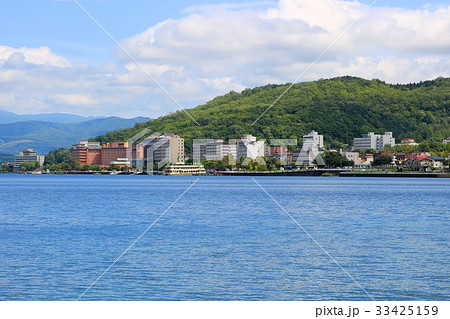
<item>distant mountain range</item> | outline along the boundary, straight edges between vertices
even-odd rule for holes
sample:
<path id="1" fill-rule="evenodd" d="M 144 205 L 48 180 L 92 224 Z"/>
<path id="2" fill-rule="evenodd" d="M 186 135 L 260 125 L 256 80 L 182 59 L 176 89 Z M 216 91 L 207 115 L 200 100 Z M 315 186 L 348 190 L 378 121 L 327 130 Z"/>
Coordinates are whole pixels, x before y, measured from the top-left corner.
<path id="1" fill-rule="evenodd" d="M 78 143 L 80 139 L 86 139 L 92 136 L 104 134 L 110 131 L 133 126 L 137 123 L 149 121 L 151 119 L 144 117 L 139 117 L 131 119 L 127 119 L 116 117 L 94 118 L 85 117 L 71 114 L 61 114 L 57 113 L 51 114 L 21 115 L 15 114 L 10 112 L 0 111 L 0 154 L 18 154 L 20 150 L 28 147 L 32 148 L 40 154 L 46 154 L 51 151 L 61 147 L 68 148 L 73 144 Z"/>
<path id="2" fill-rule="evenodd" d="M 22 115 L 11 112 L 5 111 L 0 110 L 0 124 L 6 124 L 19 122 L 26 121 L 37 121 L 57 123 L 78 123 L 91 120 L 105 118 L 107 117 L 86 117 L 78 115 L 66 113 L 53 113 L 31 114 L 24 114 Z"/>

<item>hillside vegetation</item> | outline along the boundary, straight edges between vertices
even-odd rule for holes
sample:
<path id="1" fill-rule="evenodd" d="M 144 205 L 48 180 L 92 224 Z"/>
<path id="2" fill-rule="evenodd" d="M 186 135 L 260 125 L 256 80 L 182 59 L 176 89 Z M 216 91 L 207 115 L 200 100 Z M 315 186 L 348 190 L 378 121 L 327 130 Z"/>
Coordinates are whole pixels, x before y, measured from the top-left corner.
<path id="1" fill-rule="evenodd" d="M 328 146 L 337 147 L 343 144 L 352 144 L 353 138 L 369 132 L 381 133 L 392 131 L 397 141 L 406 137 L 415 138 L 418 142 L 441 139 L 450 135 L 450 78 L 442 78 L 415 84 L 393 85 L 377 80 L 368 80 L 352 77 L 335 78 L 295 84 L 255 125 L 251 125 L 266 108 L 270 106 L 286 89 L 291 84 L 277 85 L 268 85 L 251 89 L 247 89 L 240 93 L 233 92 L 217 97 L 205 104 L 188 110 L 201 126 L 197 126 L 183 111 L 178 111 L 149 122 L 138 123 L 134 127 L 111 132 L 93 139 L 104 142 L 125 140 L 146 128 L 158 132 L 173 132 L 185 138 L 187 152 L 191 147 L 191 140 L 197 138 L 239 138 L 243 135 L 249 133 L 259 138 L 269 140 L 273 138 L 296 138 L 301 145 L 301 137 L 313 129 L 324 135 L 325 142 Z"/>

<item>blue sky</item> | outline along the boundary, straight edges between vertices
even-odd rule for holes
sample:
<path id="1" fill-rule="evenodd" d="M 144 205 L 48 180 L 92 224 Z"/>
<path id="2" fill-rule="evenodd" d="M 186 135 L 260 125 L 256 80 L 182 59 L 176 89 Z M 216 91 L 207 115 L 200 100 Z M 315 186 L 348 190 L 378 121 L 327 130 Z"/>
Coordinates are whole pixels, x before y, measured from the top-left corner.
<path id="1" fill-rule="evenodd" d="M 292 82 L 372 1 L 312 0 L 237 1 L 233 0 L 151 0 L 79 0 L 81 4 L 185 107 L 193 107 L 228 91 L 272 83 Z M 94 24 L 72 0 L 1 0 L 0 5 L 0 109 L 24 113 L 53 112 L 68 112 L 86 115 L 158 116 L 178 109 L 145 74 L 131 63 L 99 27 Z M 438 76 L 449 76 L 449 25 L 450 0 L 427 1 L 413 0 L 379 0 L 375 7 L 301 80 L 311 80 L 347 74 L 402 83 L 429 79 Z"/>
<path id="2" fill-rule="evenodd" d="M 72 0 L 2 0 L 0 4 L 0 44 L 15 47 L 22 47 L 49 46 L 55 53 L 76 59 L 97 63 L 104 61 L 105 57 L 111 57 L 115 45 L 76 5 Z M 161 21 L 168 19 L 178 19 L 187 15 L 188 8 L 202 5 L 226 3 L 240 3 L 244 1 L 230 0 L 144 0 L 80 0 L 79 2 L 118 40 L 130 37 Z M 430 2 L 435 7 L 450 1 L 399 0 L 395 1 L 387 0 L 379 0 L 376 6 L 395 6 L 416 9 L 430 6 Z M 247 3 L 262 4 L 268 7 L 277 1 L 270 1 L 248 0 Z M 361 3 L 372 4 L 374 0 L 362 0 Z"/>

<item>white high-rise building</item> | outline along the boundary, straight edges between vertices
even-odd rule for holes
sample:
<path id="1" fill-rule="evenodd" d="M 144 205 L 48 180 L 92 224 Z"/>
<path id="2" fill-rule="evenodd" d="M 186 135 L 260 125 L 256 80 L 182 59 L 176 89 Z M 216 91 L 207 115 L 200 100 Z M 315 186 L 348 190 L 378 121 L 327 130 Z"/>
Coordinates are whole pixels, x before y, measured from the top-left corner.
<path id="1" fill-rule="evenodd" d="M 322 153 L 321 148 L 323 148 L 323 135 L 319 135 L 318 133 L 313 130 L 307 135 L 303 136 L 303 145 L 301 150 L 298 154 L 293 160 L 296 165 L 306 165 L 311 166 L 318 155 Z"/>
<path id="2" fill-rule="evenodd" d="M 374 149 L 377 151 L 381 151 L 386 145 L 395 146 L 395 138 L 393 138 L 392 132 L 387 132 L 383 135 L 378 135 L 373 132 L 369 132 L 369 133 L 365 135 L 361 138 L 354 138 L 354 143 L 353 150 L 361 150 L 363 151 L 369 149 Z"/>
<path id="3" fill-rule="evenodd" d="M 197 139 L 193 141 L 193 159 L 195 163 L 199 163 L 205 160 L 217 161 L 222 160 L 225 156 L 232 155 L 235 159 L 237 156 L 237 147 L 235 139 L 227 142 L 222 139 Z"/>
<path id="4" fill-rule="evenodd" d="M 264 157 L 265 153 L 265 142 L 263 141 L 257 141 L 256 137 L 255 137 L 251 135 L 245 135 L 243 138 L 238 141 L 237 146 L 237 158 L 239 159 L 242 157 L 251 158 L 249 159 L 255 160 L 259 157 Z"/>

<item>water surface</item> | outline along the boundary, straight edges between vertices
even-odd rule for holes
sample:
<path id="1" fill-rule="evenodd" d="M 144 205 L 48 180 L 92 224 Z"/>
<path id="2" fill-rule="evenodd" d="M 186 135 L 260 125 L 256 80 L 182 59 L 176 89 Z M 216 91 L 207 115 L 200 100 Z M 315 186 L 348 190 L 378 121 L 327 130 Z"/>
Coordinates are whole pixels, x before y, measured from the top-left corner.
<path id="1" fill-rule="evenodd" d="M 82 300 L 370 300 L 369 296 L 249 177 L 200 177 L 199 181 L 82 297 Z M 137 238 L 195 181 L 195 177 L 126 176 L 96 176 L 18 175 L 0 174 L 0 300 L 73 300 L 78 298 L 123 252 Z M 448 300 L 450 296 L 449 274 L 450 268 L 449 249 L 450 179 L 343 178 L 307 177 L 257 177 L 258 182 L 375 300 Z"/>

